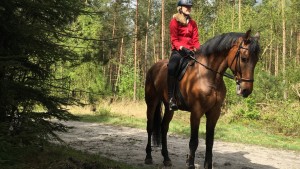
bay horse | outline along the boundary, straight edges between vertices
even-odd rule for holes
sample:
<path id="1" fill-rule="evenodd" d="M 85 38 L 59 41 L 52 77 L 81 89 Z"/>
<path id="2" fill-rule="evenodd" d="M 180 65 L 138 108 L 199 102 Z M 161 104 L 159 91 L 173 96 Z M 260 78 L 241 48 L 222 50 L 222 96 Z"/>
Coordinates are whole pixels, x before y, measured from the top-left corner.
<path id="1" fill-rule="evenodd" d="M 239 33 L 233 32 L 220 35 L 214 37 L 201 46 L 200 50 L 196 51 L 194 59 L 195 63 L 188 67 L 185 74 L 179 83 L 179 90 L 187 106 L 178 105 L 179 109 L 190 112 L 190 128 L 189 155 L 187 161 L 187 165 L 189 169 L 195 168 L 194 162 L 195 160 L 195 153 L 198 146 L 198 135 L 200 122 L 200 118 L 205 114 L 207 120 L 206 125 L 206 147 L 204 167 L 207 169 L 212 169 L 212 151 L 214 140 L 214 135 L 215 127 L 220 115 L 221 107 L 226 95 L 226 87 L 224 83 L 223 77 L 226 73 L 227 68 L 231 69 L 234 79 L 237 84 L 237 94 L 247 98 L 252 93 L 254 78 L 254 70 L 259 58 L 259 53 L 260 49 L 258 41 L 259 37 L 258 32 L 253 38 L 250 34 L 252 30 L 249 30 L 245 33 Z M 169 129 L 169 124 L 173 117 L 174 111 L 169 110 L 167 82 L 167 69 L 168 59 L 156 62 L 147 72 L 145 86 L 145 99 L 147 106 L 147 126 L 148 140 L 146 148 L 146 153 L 145 164 L 153 164 L 151 152 L 151 136 L 154 144 L 158 145 L 161 143 L 162 147 L 161 152 L 164 159 L 164 166 L 171 166 L 172 164 L 168 154 L 167 141 L 167 133 Z M 162 102 L 166 110 L 162 113 Z"/>

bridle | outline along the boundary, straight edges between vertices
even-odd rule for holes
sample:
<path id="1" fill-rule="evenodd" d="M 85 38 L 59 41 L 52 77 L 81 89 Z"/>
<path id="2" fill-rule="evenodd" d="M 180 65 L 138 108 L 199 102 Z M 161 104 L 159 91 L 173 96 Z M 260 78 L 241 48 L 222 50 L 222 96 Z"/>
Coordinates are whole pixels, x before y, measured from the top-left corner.
<path id="1" fill-rule="evenodd" d="M 233 75 L 230 74 L 226 72 L 222 73 L 211 68 L 206 65 L 205 65 L 200 62 L 195 58 L 193 56 L 189 55 L 189 57 L 197 63 L 201 65 L 207 69 L 211 71 L 226 77 L 230 79 L 235 80 L 237 84 L 240 84 L 242 82 L 248 82 L 253 83 L 254 81 L 254 79 L 247 79 L 242 77 L 242 75 L 240 63 L 240 49 L 242 49 L 249 50 L 249 49 L 242 46 L 244 39 L 239 45 L 238 49 L 233 60 L 232 61 L 230 65 L 230 67 L 231 67 L 236 59 L 235 71 L 233 71 Z M 240 73 L 241 77 L 239 77 L 238 78 L 237 73 Z M 238 71 L 236 71 L 236 70 L 240 70 Z"/>
<path id="2" fill-rule="evenodd" d="M 231 67 L 236 59 L 235 71 L 232 71 L 234 75 L 232 76 L 231 74 L 229 78 L 230 78 L 236 81 L 237 84 L 240 84 L 242 82 L 248 82 L 253 83 L 254 81 L 254 79 L 249 79 L 243 78 L 241 70 L 240 61 L 241 57 L 240 56 L 240 49 L 242 49 L 249 50 L 249 49 L 242 46 L 242 45 L 244 41 L 244 39 L 240 44 L 234 58 L 231 63 L 230 66 Z M 237 73 L 240 73 L 241 77 L 239 77 L 238 78 Z M 228 77 L 225 74 L 226 73 L 225 71 L 224 75 L 224 76 Z"/>

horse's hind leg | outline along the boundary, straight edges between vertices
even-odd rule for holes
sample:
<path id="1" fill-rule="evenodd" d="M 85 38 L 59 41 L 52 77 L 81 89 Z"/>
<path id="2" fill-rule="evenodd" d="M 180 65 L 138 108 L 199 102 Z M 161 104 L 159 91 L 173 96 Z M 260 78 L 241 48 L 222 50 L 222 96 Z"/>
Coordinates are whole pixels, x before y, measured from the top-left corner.
<path id="1" fill-rule="evenodd" d="M 154 127 L 154 119 L 155 111 L 157 110 L 159 102 L 156 98 L 156 100 L 149 101 L 152 99 L 146 99 L 147 107 L 147 129 L 148 139 L 146 149 L 146 153 L 145 164 L 152 164 L 153 162 L 151 152 L 152 151 L 151 146 L 151 138 L 153 133 Z"/>
<path id="2" fill-rule="evenodd" d="M 167 133 L 169 129 L 169 124 L 173 117 L 174 111 L 169 111 L 169 107 L 167 106 L 165 106 L 165 111 L 164 116 L 162 122 L 162 126 L 161 130 L 162 134 L 162 151 L 161 151 L 164 158 L 164 165 L 167 166 L 172 166 L 172 163 L 169 157 L 167 145 Z"/>
<path id="3" fill-rule="evenodd" d="M 215 127 L 220 115 L 220 108 L 216 109 L 218 110 L 211 111 L 207 113 L 206 114 L 207 119 L 206 126 L 206 150 L 204 166 L 205 169 L 212 169 L 212 156 L 213 156 L 212 152 L 214 141 L 214 135 Z"/>

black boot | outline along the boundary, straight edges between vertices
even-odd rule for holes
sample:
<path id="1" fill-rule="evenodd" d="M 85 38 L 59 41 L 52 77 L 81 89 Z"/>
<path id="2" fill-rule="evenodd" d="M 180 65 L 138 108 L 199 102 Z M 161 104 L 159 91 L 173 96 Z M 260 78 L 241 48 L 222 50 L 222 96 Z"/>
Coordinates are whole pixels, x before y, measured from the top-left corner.
<path id="1" fill-rule="evenodd" d="M 168 89 L 169 105 L 169 109 L 170 111 L 174 111 L 178 110 L 178 107 L 176 103 L 176 99 L 174 97 L 174 87 L 176 82 L 176 78 L 172 76 L 168 76 Z"/>

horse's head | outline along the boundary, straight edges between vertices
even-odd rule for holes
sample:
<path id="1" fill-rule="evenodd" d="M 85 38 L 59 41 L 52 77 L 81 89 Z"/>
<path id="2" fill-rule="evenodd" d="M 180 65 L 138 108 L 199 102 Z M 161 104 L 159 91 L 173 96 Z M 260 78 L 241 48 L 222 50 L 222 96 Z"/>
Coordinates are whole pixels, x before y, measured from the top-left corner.
<path id="1" fill-rule="evenodd" d="M 229 67 L 232 71 L 234 74 L 237 85 L 237 93 L 238 95 L 242 95 L 243 97 L 247 97 L 251 94 L 253 89 L 254 75 L 254 70 L 259 58 L 259 54 L 260 48 L 258 43 L 259 37 L 259 33 L 258 33 L 253 37 L 250 36 L 251 30 L 248 30 L 244 36 L 238 38 L 235 42 L 228 55 L 228 63 Z"/>

